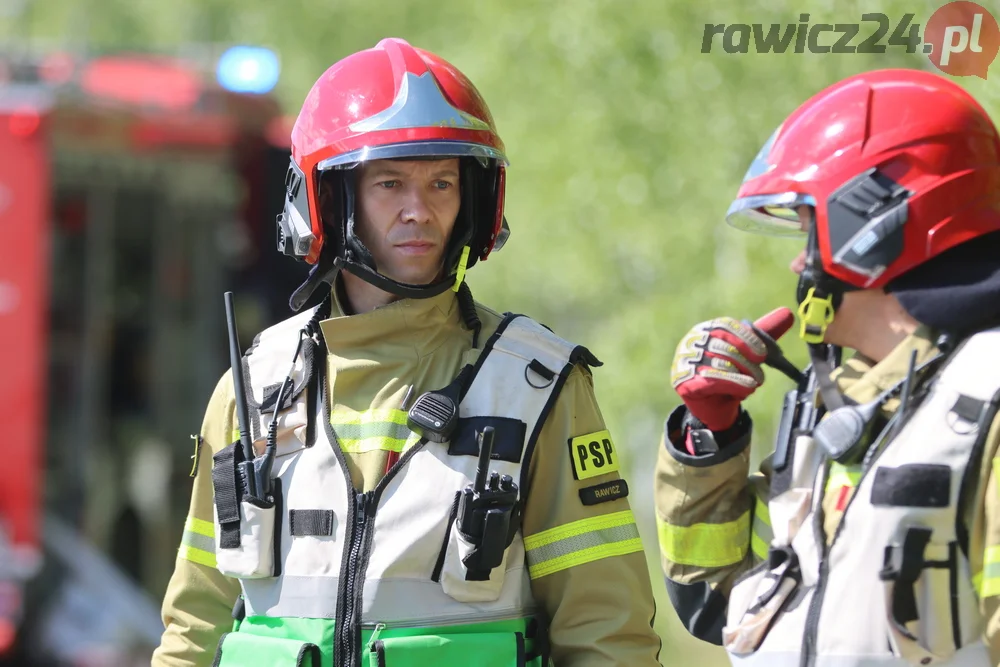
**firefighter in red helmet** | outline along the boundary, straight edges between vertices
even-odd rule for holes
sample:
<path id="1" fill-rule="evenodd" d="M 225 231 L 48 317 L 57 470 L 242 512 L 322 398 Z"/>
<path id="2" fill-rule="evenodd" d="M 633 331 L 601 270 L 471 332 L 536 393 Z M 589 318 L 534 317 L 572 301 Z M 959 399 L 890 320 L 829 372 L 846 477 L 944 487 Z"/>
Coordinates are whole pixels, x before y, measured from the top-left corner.
<path id="1" fill-rule="evenodd" d="M 163 612 L 166 629 L 152 663 L 158 667 L 189 665 L 488 665 L 656 665 L 660 642 L 652 627 L 654 605 L 645 559 L 614 442 L 595 401 L 591 368 L 601 364 L 585 347 L 569 343 L 526 316 L 499 314 L 473 301 L 465 272 L 502 245 L 507 233 L 504 212 L 505 149 L 486 104 L 470 81 L 447 61 L 398 39 L 386 39 L 331 66 L 309 91 L 293 129 L 285 208 L 277 221 L 279 250 L 311 265 L 310 275 L 290 299 L 295 316 L 260 333 L 238 364 L 241 372 L 224 375 L 206 410 L 191 505 Z M 325 293 L 318 306 L 303 308 L 311 296 Z"/>
<path id="2" fill-rule="evenodd" d="M 883 70 L 852 76 L 821 91 L 790 114 L 759 152 L 726 216 L 731 225 L 751 231 L 806 238 L 806 247 L 790 267 L 798 276 L 798 332 L 808 346 L 811 363 L 802 373 L 784 359 L 776 341 L 795 321 L 792 311 L 781 308 L 753 322 L 723 317 L 696 325 L 677 347 L 671 382 L 684 403 L 668 418 L 656 470 L 656 504 L 662 561 L 672 602 L 693 635 L 724 647 L 735 665 L 995 665 L 1000 663 L 1000 501 L 997 491 L 1000 388 L 1000 136 L 987 114 L 967 92 L 939 75 L 913 70 Z M 764 380 L 763 364 L 785 372 L 797 385 L 786 395 L 774 449 L 757 472 L 749 476 L 751 417 L 740 405 Z M 842 361 L 844 347 L 854 354 Z"/>

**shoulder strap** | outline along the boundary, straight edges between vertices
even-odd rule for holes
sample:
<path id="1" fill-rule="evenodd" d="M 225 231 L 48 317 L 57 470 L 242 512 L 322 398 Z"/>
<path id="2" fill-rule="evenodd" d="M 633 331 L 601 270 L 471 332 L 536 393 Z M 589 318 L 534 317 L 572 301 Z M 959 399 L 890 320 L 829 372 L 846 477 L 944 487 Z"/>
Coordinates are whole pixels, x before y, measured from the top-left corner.
<path id="1" fill-rule="evenodd" d="M 269 327 L 257 335 L 242 361 L 246 399 L 250 414 L 252 436 L 255 440 L 260 437 L 260 415 L 275 412 L 278 391 L 287 377 L 292 377 L 292 390 L 283 397 L 281 409 L 289 408 L 310 383 L 314 366 L 313 358 L 318 352 L 319 344 L 315 335 L 320 321 L 329 317 L 331 310 L 330 296 L 314 308 Z M 301 337 L 303 346 L 296 355 Z"/>
<path id="2" fill-rule="evenodd" d="M 478 418 L 499 418 L 523 423 L 524 445 L 521 457 L 521 477 L 519 481 L 523 498 L 530 461 L 541 429 L 574 365 L 601 366 L 601 362 L 586 348 L 562 339 L 546 327 L 525 316 L 508 313 L 486 343 L 473 369 L 471 381 L 467 383 L 461 399 L 460 414 L 462 419 L 474 421 Z"/>
<path id="3" fill-rule="evenodd" d="M 938 381 L 967 397 L 978 401 L 989 402 L 1000 388 L 1000 327 L 975 334 L 964 341 L 952 355 L 940 373 Z"/>
<path id="4" fill-rule="evenodd" d="M 963 428 L 978 428 L 960 488 L 956 521 L 956 532 L 960 547 L 966 558 L 969 558 L 969 530 L 965 523 L 966 509 L 973 498 L 988 436 L 1000 406 L 1000 327 L 975 334 L 963 342 L 940 373 L 937 381 L 958 395 L 947 417 Z"/>

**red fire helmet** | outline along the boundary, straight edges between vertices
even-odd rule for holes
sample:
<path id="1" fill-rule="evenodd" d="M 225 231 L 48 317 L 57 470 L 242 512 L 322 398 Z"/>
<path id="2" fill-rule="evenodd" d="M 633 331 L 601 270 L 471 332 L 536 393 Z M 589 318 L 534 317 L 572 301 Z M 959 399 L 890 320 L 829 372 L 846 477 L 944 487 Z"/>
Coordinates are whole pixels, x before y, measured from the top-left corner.
<path id="1" fill-rule="evenodd" d="M 323 73 L 309 92 L 291 132 L 291 161 L 286 180 L 287 195 L 284 211 L 278 220 L 280 251 L 313 264 L 321 263 L 321 256 L 373 283 L 404 296 L 420 297 L 442 292 L 460 274 L 503 244 L 507 231 L 504 216 L 505 149 L 489 109 L 474 85 L 455 67 L 433 53 L 413 47 L 402 39 L 386 38 L 372 48 L 345 57 Z M 367 250 L 353 232 L 354 198 L 354 168 L 368 160 L 398 158 L 434 158 L 460 158 L 462 207 L 445 257 L 447 278 L 435 286 L 402 285 L 379 274 Z M 337 220 L 323 220 L 318 202 L 322 178 L 338 179 L 342 213 Z"/>
<path id="2" fill-rule="evenodd" d="M 877 288 L 957 244 L 1000 229 L 1000 136 L 986 112 L 967 91 L 941 76 L 917 70 L 889 69 L 854 75 L 823 90 L 798 107 L 778 128 L 754 160 L 726 217 L 736 227 L 771 234 L 805 235 L 795 208 L 804 204 L 814 207 L 815 234 L 823 272 L 852 288 Z"/>

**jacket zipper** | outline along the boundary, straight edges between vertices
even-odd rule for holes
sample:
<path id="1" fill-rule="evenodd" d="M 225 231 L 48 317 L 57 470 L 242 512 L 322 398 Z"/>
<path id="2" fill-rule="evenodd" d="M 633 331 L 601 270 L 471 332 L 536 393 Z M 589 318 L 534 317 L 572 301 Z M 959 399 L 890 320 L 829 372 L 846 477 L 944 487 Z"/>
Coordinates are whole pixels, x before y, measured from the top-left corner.
<path id="1" fill-rule="evenodd" d="M 374 510 L 371 500 L 374 492 L 354 493 L 349 535 L 345 541 L 346 551 L 341 570 L 342 577 L 338 597 L 335 642 L 335 665 L 352 666 L 356 664 L 360 638 L 360 624 L 354 619 L 359 615 L 360 587 L 357 582 L 359 575 L 363 577 L 361 566 L 365 533 L 367 532 L 369 507 L 373 516 Z"/>
<path id="2" fill-rule="evenodd" d="M 334 664 L 338 667 L 360 667 L 361 651 L 361 610 L 364 582 L 374 534 L 374 521 L 381 494 L 398 472 L 427 442 L 422 438 L 410 448 L 379 482 L 372 491 L 362 493 L 355 490 L 345 458 L 336 434 L 330 422 L 329 389 L 324 365 L 324 371 L 322 380 L 325 424 L 332 448 L 344 475 L 347 487 L 352 494 L 349 511 L 338 593 L 336 627 L 334 635 Z"/>
<path id="3" fill-rule="evenodd" d="M 846 516 L 857 495 L 857 490 L 862 484 L 870 471 L 875 468 L 875 464 L 892 443 L 884 441 L 884 437 L 878 437 L 871 446 L 877 448 L 874 454 L 862 469 L 855 490 L 846 504 L 829 545 L 827 543 L 823 526 L 825 515 L 822 509 L 822 502 L 825 495 L 825 488 L 829 473 L 829 465 L 824 470 L 822 486 L 823 492 L 820 497 L 816 515 L 815 531 L 822 544 L 821 560 L 819 565 L 818 582 L 808 612 L 803 642 L 802 667 L 814 667 L 817 656 L 818 630 L 823 598 L 829 574 L 829 554 L 836 542 L 846 521 Z M 905 422 L 895 427 L 893 419 L 885 427 L 885 434 L 897 436 L 904 426 Z M 917 410 L 912 407 L 911 415 Z"/>

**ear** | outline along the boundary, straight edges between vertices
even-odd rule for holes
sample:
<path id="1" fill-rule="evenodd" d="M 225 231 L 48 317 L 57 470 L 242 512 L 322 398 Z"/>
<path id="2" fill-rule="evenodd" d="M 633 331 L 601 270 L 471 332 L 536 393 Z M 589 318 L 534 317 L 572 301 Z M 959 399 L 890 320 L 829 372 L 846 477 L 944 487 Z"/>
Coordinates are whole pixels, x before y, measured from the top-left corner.
<path id="1" fill-rule="evenodd" d="M 339 205 L 337 195 L 335 191 L 335 179 L 329 178 L 326 173 L 320 181 L 319 194 L 319 200 L 320 214 L 324 223 L 329 224 L 336 219 L 340 212 L 336 209 Z"/>

